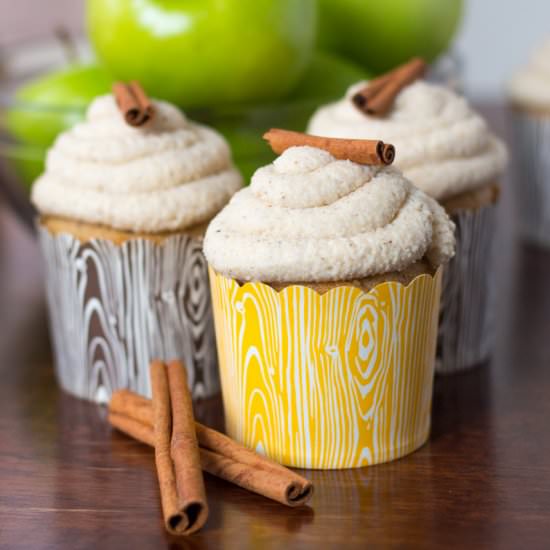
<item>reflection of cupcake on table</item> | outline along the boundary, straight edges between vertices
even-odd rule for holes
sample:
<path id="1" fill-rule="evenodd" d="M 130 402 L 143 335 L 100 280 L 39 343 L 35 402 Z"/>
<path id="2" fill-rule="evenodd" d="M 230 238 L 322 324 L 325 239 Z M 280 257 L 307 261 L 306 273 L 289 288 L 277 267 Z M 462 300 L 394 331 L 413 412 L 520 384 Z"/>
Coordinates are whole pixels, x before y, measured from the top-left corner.
<path id="1" fill-rule="evenodd" d="M 189 121 L 178 109 L 164 102 L 152 102 L 152 120 L 136 119 L 130 105 L 123 107 L 133 127 L 126 122 L 113 96 L 98 97 L 90 106 L 85 121 L 59 137 L 48 154 L 46 172 L 33 184 L 32 199 L 39 211 L 39 236 L 46 264 L 46 283 L 58 380 L 64 389 L 80 397 L 104 402 L 115 389 L 127 387 L 144 394 L 150 394 L 148 364 L 152 358 L 183 358 L 188 370 L 188 379 L 195 396 L 213 395 L 219 389 L 207 270 L 202 251 L 202 238 L 208 221 L 218 212 L 241 185 L 241 178 L 232 165 L 229 148 L 222 137 L 214 131 Z"/>
<path id="2" fill-rule="evenodd" d="M 514 140 L 518 160 L 517 196 L 520 212 L 521 233 L 527 239 L 550 247 L 550 68 L 550 38 L 534 52 L 529 63 L 515 74 L 508 87 L 508 95 L 512 105 Z"/>
<path id="3" fill-rule="evenodd" d="M 438 350 L 438 372 L 451 372 L 474 366 L 487 359 L 491 349 L 491 315 L 488 301 L 489 289 L 491 244 L 495 221 L 495 207 L 499 193 L 498 183 L 506 164 L 505 145 L 490 132 L 484 120 L 472 109 L 464 98 L 443 87 L 416 80 L 423 73 L 423 61 L 414 61 L 383 77 L 354 85 L 341 100 L 320 108 L 310 120 L 308 131 L 315 135 L 344 138 L 381 139 L 393 143 L 396 148 L 396 164 L 411 182 L 442 204 L 457 226 L 457 254 L 445 271 L 442 299 L 442 312 Z"/>
<path id="4" fill-rule="evenodd" d="M 319 468 L 355 467 L 394 459 L 417 449 L 428 437 L 440 288 L 441 266 L 454 254 L 453 225 L 441 207 L 392 168 L 335 159 L 334 139 L 322 144 L 329 150 L 308 146 L 287 147 L 294 144 L 315 143 L 301 134 L 273 131 L 267 135 L 279 141 L 275 152 L 285 151 L 271 164 L 256 171 L 250 186 L 236 194 L 226 208 L 210 223 L 205 240 L 205 253 L 210 264 L 214 314 L 227 430 L 232 437 L 286 465 Z M 355 150 L 347 158 L 356 158 Z"/>

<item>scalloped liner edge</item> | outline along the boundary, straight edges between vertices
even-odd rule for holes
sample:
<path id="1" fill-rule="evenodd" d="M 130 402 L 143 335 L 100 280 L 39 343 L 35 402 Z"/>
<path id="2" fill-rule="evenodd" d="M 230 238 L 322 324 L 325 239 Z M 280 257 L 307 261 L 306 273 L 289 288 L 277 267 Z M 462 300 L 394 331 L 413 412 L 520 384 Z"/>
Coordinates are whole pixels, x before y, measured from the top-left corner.
<path id="1" fill-rule="evenodd" d="M 388 281 L 378 284 L 368 291 L 366 291 L 356 286 L 348 284 L 340 285 L 325 292 L 321 293 L 314 289 L 306 285 L 294 284 L 287 286 L 280 290 L 274 289 L 271 285 L 258 281 L 248 281 L 242 284 L 237 280 L 217 272 L 213 267 L 209 265 L 209 276 L 213 276 L 227 280 L 240 289 L 246 289 L 247 286 L 259 286 L 267 288 L 271 293 L 280 294 L 290 292 L 294 289 L 306 289 L 306 291 L 317 294 L 321 299 L 343 288 L 348 289 L 355 290 L 359 293 L 368 295 L 376 293 L 380 289 L 396 285 L 406 290 L 413 286 L 419 285 L 421 280 L 430 279 L 433 284 L 443 272 L 444 266 L 440 265 L 433 275 L 424 273 L 417 276 L 406 285 L 398 281 Z"/>

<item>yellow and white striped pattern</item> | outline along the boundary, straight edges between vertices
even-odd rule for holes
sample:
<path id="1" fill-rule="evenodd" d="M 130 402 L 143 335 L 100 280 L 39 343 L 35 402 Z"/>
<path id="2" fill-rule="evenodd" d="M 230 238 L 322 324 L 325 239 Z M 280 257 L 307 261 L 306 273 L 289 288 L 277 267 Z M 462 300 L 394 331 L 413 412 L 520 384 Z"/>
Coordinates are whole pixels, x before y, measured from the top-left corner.
<path id="1" fill-rule="evenodd" d="M 364 466 L 391 460 L 412 452 L 425 442 L 429 434 L 434 362 L 441 284 L 441 269 L 434 276 L 420 275 L 407 287 L 395 282 L 380 284 L 368 293 L 349 286 L 341 286 L 321 295 L 305 286 L 291 286 L 279 292 L 261 283 L 248 283 L 243 286 L 209 269 L 227 430 L 231 437 L 289 466 L 313 468 L 343 468 Z"/>

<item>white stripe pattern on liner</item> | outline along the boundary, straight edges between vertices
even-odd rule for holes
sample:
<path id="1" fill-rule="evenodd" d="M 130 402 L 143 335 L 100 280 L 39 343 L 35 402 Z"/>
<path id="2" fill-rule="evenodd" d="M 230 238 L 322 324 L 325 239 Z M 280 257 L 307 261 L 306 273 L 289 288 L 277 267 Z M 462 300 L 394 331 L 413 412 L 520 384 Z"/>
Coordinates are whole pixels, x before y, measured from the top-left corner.
<path id="1" fill-rule="evenodd" d="M 187 367 L 188 379 L 194 397 L 206 397 L 219 392 L 219 382 L 207 268 L 201 241 L 185 235 L 169 237 L 160 245 L 145 239 L 132 239 L 119 246 L 107 240 L 95 239 L 83 244 L 68 234 L 53 236 L 44 228 L 39 227 L 39 236 L 46 267 L 46 288 L 49 305 L 50 329 L 55 355 L 56 372 L 59 383 L 67 391 L 79 397 L 105 403 L 115 389 L 127 388 L 150 397 L 148 366 L 152 358 L 181 358 Z"/>
<path id="2" fill-rule="evenodd" d="M 514 142 L 517 147 L 517 159 L 516 190 L 517 202 L 520 208 L 520 231 L 525 238 L 540 244 L 550 247 L 550 115 L 545 117 L 539 117 L 514 110 L 513 115 Z"/>
<path id="3" fill-rule="evenodd" d="M 492 349 L 493 323 L 493 298 L 490 273 L 492 253 L 492 243 L 495 226 L 496 206 L 491 205 L 474 210 L 465 210 L 457 212 L 452 218 L 456 226 L 456 254 L 446 267 L 444 271 L 437 353 L 436 372 L 440 374 L 450 374 L 474 367 L 487 360 L 490 356 Z"/>
<path id="4" fill-rule="evenodd" d="M 338 287 L 321 296 L 305 286 L 291 286 L 279 292 L 261 283 L 249 283 L 241 287 L 235 281 L 210 272 L 227 430 L 231 436 L 252 448 L 260 448 L 277 461 L 291 466 L 319 468 L 338 468 L 355 467 L 390 460 L 411 452 L 425 441 L 429 433 L 433 370 L 439 306 L 440 277 L 420 276 L 408 287 L 395 283 L 379 285 L 369 293 L 350 287 Z"/>

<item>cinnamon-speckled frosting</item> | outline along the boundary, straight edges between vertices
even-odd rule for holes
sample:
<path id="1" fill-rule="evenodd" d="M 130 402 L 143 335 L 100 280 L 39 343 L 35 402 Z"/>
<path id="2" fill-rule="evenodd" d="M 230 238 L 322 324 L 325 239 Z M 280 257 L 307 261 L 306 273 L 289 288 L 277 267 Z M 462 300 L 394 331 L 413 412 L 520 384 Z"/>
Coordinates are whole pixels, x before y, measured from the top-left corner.
<path id="1" fill-rule="evenodd" d="M 204 246 L 205 255 L 213 268 L 223 275 L 243 281 L 288 282 L 308 282 L 341 281 L 402 270 L 425 257 L 435 266 L 447 262 L 454 254 L 454 226 L 441 206 L 409 182 L 394 168 L 361 165 L 347 160 L 336 160 L 329 152 L 311 147 L 294 147 L 287 150 L 271 164 L 256 170 L 250 186 L 235 194 L 231 201 L 212 221 L 207 231 Z"/>
<path id="2" fill-rule="evenodd" d="M 213 130 L 190 121 L 174 106 L 161 101 L 154 101 L 155 115 L 151 123 L 137 129 L 126 124 L 111 94 L 94 99 L 87 112 L 86 120 L 59 136 L 47 156 L 45 173 L 34 183 L 31 199 L 41 214 L 63 217 L 79 221 L 104 225 L 121 230 L 152 233 L 184 229 L 208 220 L 218 212 L 242 185 L 241 176 L 233 166 L 229 148 L 223 137 Z"/>
<path id="3" fill-rule="evenodd" d="M 369 116 L 359 111 L 351 101 L 351 97 L 368 83 L 363 81 L 351 87 L 344 98 L 336 102 L 320 108 L 313 116 L 309 123 L 308 132 L 316 135 L 345 138 L 380 139 L 395 145 L 396 149 L 395 163 L 412 182 L 431 196 L 439 200 L 443 200 L 497 181 L 505 167 L 507 156 L 504 144 L 490 132 L 484 120 L 471 108 L 466 100 L 449 89 L 422 81 L 418 81 L 400 91 L 390 112 L 384 117 Z"/>
<path id="4" fill-rule="evenodd" d="M 541 109 L 545 111 L 550 111 L 550 39 L 547 39 L 539 48 L 535 50 L 528 64 L 514 75 L 509 85 L 509 96 L 516 103 L 525 107 L 535 109 Z"/>

